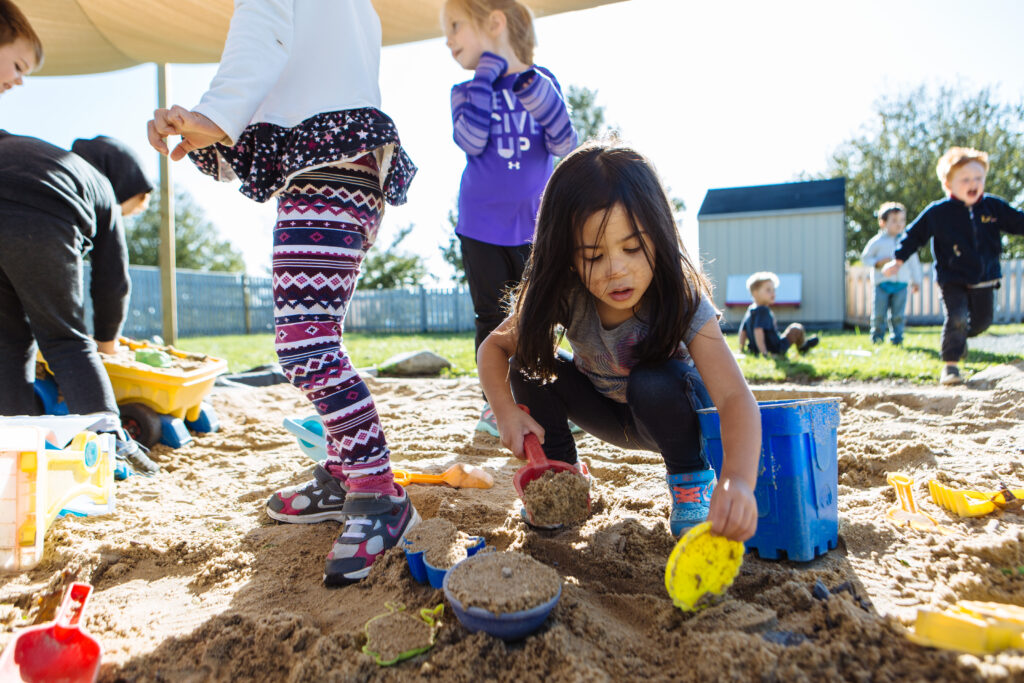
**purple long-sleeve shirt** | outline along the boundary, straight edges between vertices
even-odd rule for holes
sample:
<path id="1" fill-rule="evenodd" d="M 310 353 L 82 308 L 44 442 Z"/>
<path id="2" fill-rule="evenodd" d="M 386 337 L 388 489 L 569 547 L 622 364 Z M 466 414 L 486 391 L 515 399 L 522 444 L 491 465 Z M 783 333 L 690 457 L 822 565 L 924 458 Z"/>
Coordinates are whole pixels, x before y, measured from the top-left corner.
<path id="1" fill-rule="evenodd" d="M 473 80 L 455 85 L 451 94 L 454 140 L 468 156 L 460 187 L 457 234 L 495 245 L 516 246 L 532 241 L 536 216 L 542 191 L 553 169 L 554 157 L 567 155 L 578 143 L 559 84 L 546 68 L 535 66 L 521 73 L 500 76 L 507 68 L 504 58 L 485 52 Z"/>

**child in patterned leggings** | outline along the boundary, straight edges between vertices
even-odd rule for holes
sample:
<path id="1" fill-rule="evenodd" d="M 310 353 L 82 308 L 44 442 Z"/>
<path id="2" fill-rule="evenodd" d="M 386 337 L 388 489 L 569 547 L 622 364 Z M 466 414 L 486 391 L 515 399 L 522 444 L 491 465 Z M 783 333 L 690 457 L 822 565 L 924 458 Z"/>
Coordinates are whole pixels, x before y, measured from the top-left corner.
<path id="1" fill-rule="evenodd" d="M 151 145 L 167 155 L 166 135 L 181 135 L 181 142 L 169 155 L 176 160 L 189 153 L 199 169 L 219 179 L 242 179 L 241 192 L 256 200 L 279 199 L 272 260 L 277 355 L 287 377 L 308 397 L 323 420 L 328 435 L 328 462 L 315 468 L 313 481 L 276 492 L 267 503 L 267 515 L 281 522 L 306 523 L 337 519 L 345 524 L 327 557 L 324 578 L 326 585 L 339 585 L 365 578 L 376 558 L 399 542 L 419 518 L 404 489 L 394 482 L 386 439 L 370 392 L 353 368 L 342 342 L 343 322 L 366 253 L 375 240 L 385 203 L 401 204 L 416 169 L 402 148 L 393 121 L 379 110 L 380 22 L 369 0 L 329 0 L 237 2 L 218 73 L 198 105 L 190 111 L 178 106 L 157 110 L 148 128 Z"/>

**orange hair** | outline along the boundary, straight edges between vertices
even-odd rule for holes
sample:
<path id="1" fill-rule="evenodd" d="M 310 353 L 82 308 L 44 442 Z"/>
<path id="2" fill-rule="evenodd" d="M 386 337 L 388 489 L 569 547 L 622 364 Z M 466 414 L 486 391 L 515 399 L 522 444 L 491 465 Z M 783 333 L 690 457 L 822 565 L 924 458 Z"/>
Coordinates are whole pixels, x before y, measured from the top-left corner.
<path id="1" fill-rule="evenodd" d="M 940 182 L 946 184 L 957 169 L 971 162 L 976 162 L 982 165 L 987 173 L 989 168 L 988 153 L 971 148 L 961 147 L 952 147 L 941 156 L 937 164 L 936 171 Z"/>

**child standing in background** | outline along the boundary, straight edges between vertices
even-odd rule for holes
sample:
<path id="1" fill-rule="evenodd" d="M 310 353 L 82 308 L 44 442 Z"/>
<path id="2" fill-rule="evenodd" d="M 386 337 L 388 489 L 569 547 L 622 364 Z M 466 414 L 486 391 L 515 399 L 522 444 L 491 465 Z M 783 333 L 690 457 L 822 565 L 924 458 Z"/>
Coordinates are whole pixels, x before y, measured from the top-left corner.
<path id="1" fill-rule="evenodd" d="M 614 145 L 586 145 L 565 158 L 553 173 L 543 195 L 531 259 L 516 296 L 514 310 L 481 344 L 478 356 L 481 382 L 492 402 L 502 443 L 520 458 L 526 433 L 537 434 L 549 458 L 574 464 L 583 472 L 567 422 L 569 418 L 594 436 L 620 447 L 660 452 L 665 461 L 671 501 L 670 530 L 676 537 L 709 518 L 713 532 L 742 542 L 753 535 L 758 520 L 754 491 L 761 440 L 761 424 L 757 405 L 721 332 L 706 279 L 690 260 L 680 239 L 667 196 L 649 162 L 632 150 Z M 713 404 L 721 414 L 724 457 L 719 483 L 702 450 L 697 410 Z M 560 328 L 574 351 L 572 356 L 558 350 Z M 527 405 L 529 414 L 517 408 L 517 402 Z"/>
<path id="2" fill-rule="evenodd" d="M 169 155 L 178 160 L 189 151 L 200 170 L 221 180 L 242 179 L 241 192 L 258 201 L 278 197 L 278 219 L 274 232 L 272 269 L 277 353 L 284 373 L 311 401 L 325 424 L 328 457 L 324 467 L 315 467 L 313 480 L 275 493 L 266 504 L 269 517 L 289 524 L 339 520 L 344 526 L 327 557 L 323 582 L 334 586 L 363 579 L 378 556 L 397 545 L 419 518 L 404 488 L 394 482 L 386 440 L 371 393 L 351 364 L 342 342 L 343 324 L 364 257 L 376 238 L 385 203 L 403 204 L 415 168 L 401 146 L 395 124 L 380 110 L 379 71 L 382 26 L 370 0 L 237 0 L 218 73 L 198 105 L 191 111 L 178 107 L 157 110 L 149 126 L 150 143 L 160 152 L 169 153 L 164 136 L 181 135 L 183 140 Z"/>
<path id="3" fill-rule="evenodd" d="M 944 321 L 941 336 L 941 356 L 945 364 L 939 381 L 945 386 L 963 383 L 957 363 L 966 353 L 967 339 L 985 331 L 992 322 L 994 310 L 994 289 L 1000 286 L 1001 276 L 1000 256 L 1002 249 L 1001 232 L 1024 235 L 1024 213 L 1012 207 L 1002 198 L 983 193 L 989 164 L 987 153 L 970 148 L 952 147 L 938 160 L 936 171 L 948 198 L 929 204 L 906 231 L 891 261 L 882 268 L 883 275 L 894 276 L 917 250 L 931 239 L 937 280 L 942 294 Z"/>
<path id="4" fill-rule="evenodd" d="M 919 291 L 922 280 L 922 268 L 917 255 L 912 255 L 907 262 L 907 268 L 890 277 L 880 273 L 881 269 L 893 256 L 906 226 L 906 208 L 899 202 L 886 202 L 881 205 L 877 213 L 880 230 L 866 245 L 861 256 L 864 265 L 872 268 L 871 275 L 873 287 L 873 314 L 870 331 L 872 342 L 881 343 L 885 338 L 887 326 L 891 325 L 890 341 L 895 345 L 902 345 L 905 325 L 905 313 L 908 295 L 908 287 L 915 293 Z"/>
<path id="5" fill-rule="evenodd" d="M 541 193 L 553 169 L 554 157 L 567 155 L 578 142 L 558 83 L 549 70 L 532 64 L 535 39 L 531 10 L 517 0 L 447 0 L 442 13 L 442 24 L 452 56 L 463 68 L 474 71 L 474 79 L 453 86 L 451 95 L 454 141 L 468 156 L 460 187 L 456 233 L 460 240 L 463 263 L 474 307 L 476 327 L 475 349 L 504 318 L 502 302 L 506 290 L 519 282 L 529 255 Z M 486 400 L 477 429 L 498 436 L 494 415 Z"/>

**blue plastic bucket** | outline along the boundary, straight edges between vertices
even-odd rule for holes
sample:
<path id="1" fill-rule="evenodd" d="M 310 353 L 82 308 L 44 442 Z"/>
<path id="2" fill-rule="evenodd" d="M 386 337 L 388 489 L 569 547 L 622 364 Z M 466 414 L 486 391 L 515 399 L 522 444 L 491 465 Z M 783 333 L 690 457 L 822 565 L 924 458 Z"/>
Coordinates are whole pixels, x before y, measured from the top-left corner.
<path id="1" fill-rule="evenodd" d="M 762 433 L 762 443 L 755 494 L 758 508 L 758 527 L 754 536 L 746 542 L 747 549 L 755 549 L 760 557 L 772 559 L 785 558 L 797 561 L 809 561 L 835 547 L 838 541 L 838 506 L 837 430 L 839 423 L 839 397 L 759 402 Z M 698 410 L 702 443 L 711 465 L 720 477 L 723 457 L 720 419 L 716 408 Z"/>

